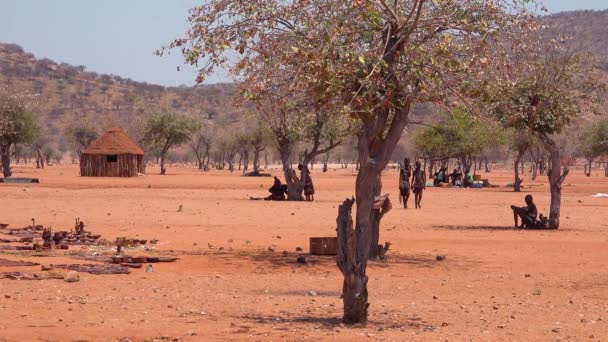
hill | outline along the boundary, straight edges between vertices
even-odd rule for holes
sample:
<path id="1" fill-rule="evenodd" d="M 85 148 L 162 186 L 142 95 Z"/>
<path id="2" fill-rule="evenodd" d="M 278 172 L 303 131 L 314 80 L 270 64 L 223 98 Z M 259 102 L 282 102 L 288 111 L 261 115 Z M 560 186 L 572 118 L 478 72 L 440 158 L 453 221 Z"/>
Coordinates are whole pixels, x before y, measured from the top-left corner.
<path id="1" fill-rule="evenodd" d="M 213 120 L 238 121 L 242 110 L 234 106 L 235 92 L 234 87 L 229 84 L 206 85 L 193 87 L 167 87 L 135 81 L 115 75 L 101 74 L 89 71 L 83 66 L 74 66 L 64 63 L 59 63 L 45 58 L 39 59 L 16 44 L 0 44 L 0 83 L 15 88 L 28 90 L 39 95 L 35 110 L 45 123 L 48 135 L 59 140 L 65 127 L 75 120 L 87 119 L 103 128 L 119 125 L 128 129 L 148 115 L 162 108 L 170 108 Z"/>
<path id="2" fill-rule="evenodd" d="M 598 59 L 603 70 L 608 71 L 608 9 L 601 11 L 583 11 L 563 12 L 543 17 L 540 19 L 543 24 L 547 26 L 547 31 L 550 36 L 554 36 L 565 35 L 573 38 L 568 42 L 573 50 L 592 53 Z"/>

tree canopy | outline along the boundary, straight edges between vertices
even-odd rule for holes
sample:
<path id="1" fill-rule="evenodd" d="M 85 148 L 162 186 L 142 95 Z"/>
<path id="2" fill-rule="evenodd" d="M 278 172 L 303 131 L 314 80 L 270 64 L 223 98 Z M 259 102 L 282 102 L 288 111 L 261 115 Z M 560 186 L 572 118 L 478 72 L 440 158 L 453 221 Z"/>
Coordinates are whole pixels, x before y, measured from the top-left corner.
<path id="1" fill-rule="evenodd" d="M 499 146 L 503 141 L 502 135 L 493 122 L 483 122 L 468 112 L 461 108 L 456 108 L 450 114 L 444 113 L 444 119 L 436 124 L 425 128 L 417 132 L 415 139 L 415 144 L 417 149 L 423 156 L 435 159 L 460 158 L 471 155 L 478 155 L 492 148 Z"/>

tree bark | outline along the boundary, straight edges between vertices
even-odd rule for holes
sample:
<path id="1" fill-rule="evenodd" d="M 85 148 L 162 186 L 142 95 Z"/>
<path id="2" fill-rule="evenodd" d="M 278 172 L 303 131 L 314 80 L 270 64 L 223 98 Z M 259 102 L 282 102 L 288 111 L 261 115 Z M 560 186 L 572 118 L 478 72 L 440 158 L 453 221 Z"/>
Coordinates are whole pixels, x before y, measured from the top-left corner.
<path id="1" fill-rule="evenodd" d="M 524 180 L 519 177 L 519 164 L 521 160 L 526 152 L 528 148 L 526 147 L 524 148 L 518 148 L 518 153 L 514 162 L 514 182 L 513 184 L 514 188 L 514 192 L 520 192 L 521 190 L 521 184 Z"/>
<path id="2" fill-rule="evenodd" d="M 166 171 L 165 166 L 165 157 L 166 153 L 161 153 L 160 158 L 160 175 L 165 175 Z"/>
<path id="3" fill-rule="evenodd" d="M 12 173 L 10 167 L 10 145 L 4 145 L 0 146 L 0 157 L 2 166 L 3 174 L 4 177 L 11 177 Z"/>
<path id="4" fill-rule="evenodd" d="M 564 172 L 561 171 L 561 160 L 559 148 L 555 142 L 548 136 L 541 134 L 537 134 L 537 137 L 543 145 L 545 149 L 549 154 L 551 164 L 548 173 L 551 197 L 550 204 L 550 210 L 548 222 L 549 229 L 558 229 L 560 224 L 561 198 L 561 187 L 569 172 L 568 166 L 564 167 Z"/>
<path id="5" fill-rule="evenodd" d="M 343 322 L 347 324 L 360 323 L 367 323 L 368 309 L 369 308 L 367 287 L 368 279 L 366 275 L 366 266 L 367 262 L 366 257 L 360 258 L 361 252 L 358 248 L 362 246 L 359 242 L 361 240 L 361 231 L 359 226 L 357 230 L 353 230 L 352 207 L 355 202 L 355 199 L 347 199 L 339 207 L 339 213 L 337 219 L 337 234 L 338 244 L 337 265 L 344 277 L 343 284 L 343 299 L 344 309 Z"/>
<path id="6" fill-rule="evenodd" d="M 279 152 L 281 159 L 285 179 L 288 190 L 288 200 L 293 201 L 300 201 L 304 200 L 302 195 L 303 189 L 301 190 L 301 185 L 299 179 L 295 179 L 292 175 L 292 170 L 291 166 L 289 162 L 289 158 L 291 153 L 291 148 L 290 144 L 279 140 Z"/>
<path id="7" fill-rule="evenodd" d="M 588 163 L 585 168 L 585 174 L 588 178 L 589 177 L 591 176 L 591 172 L 592 166 L 593 158 L 587 158 Z"/>

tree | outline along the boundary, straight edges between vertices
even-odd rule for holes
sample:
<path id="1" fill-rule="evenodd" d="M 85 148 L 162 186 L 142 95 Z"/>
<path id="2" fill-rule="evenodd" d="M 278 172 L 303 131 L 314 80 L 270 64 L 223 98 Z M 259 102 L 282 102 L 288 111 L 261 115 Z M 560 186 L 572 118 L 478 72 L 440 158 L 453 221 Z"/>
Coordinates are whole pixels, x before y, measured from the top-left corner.
<path id="1" fill-rule="evenodd" d="M 51 161 L 57 157 L 57 152 L 53 146 L 48 144 L 43 147 L 42 152 L 44 158 L 43 162 L 46 162 L 46 166 L 50 166 L 50 161 Z"/>
<path id="2" fill-rule="evenodd" d="M 145 124 L 141 140 L 141 144 L 149 150 L 154 149 L 158 149 L 160 156 L 160 174 L 163 175 L 166 173 L 165 164 L 167 153 L 171 148 L 182 145 L 188 141 L 193 133 L 201 127 L 201 123 L 185 114 L 171 111 L 166 111 L 152 115 Z"/>
<path id="3" fill-rule="evenodd" d="M 388 3 L 382 0 L 313 0 L 307 1 L 255 0 L 245 1 L 211 0 L 191 10 L 190 26 L 185 38 L 176 39 L 169 47 L 180 47 L 187 62 L 198 67 L 197 82 L 201 82 L 218 67 L 227 67 L 235 74 L 247 79 L 250 70 L 276 70 L 273 77 L 264 77 L 253 84 L 261 83 L 263 91 L 278 73 L 286 76 L 287 90 L 292 83 L 296 93 L 282 92 L 294 96 L 302 94 L 313 99 L 305 102 L 312 107 L 303 112 L 317 115 L 316 105 L 335 106 L 336 110 L 328 111 L 333 116 L 356 121 L 356 128 L 350 131 L 356 138 L 359 169 L 355 186 L 356 220 L 354 231 L 346 229 L 337 263 L 344 276 L 343 289 L 344 313 L 343 321 L 347 323 L 363 323 L 367 321 L 368 306 L 366 266 L 370 257 L 378 254 L 374 238 L 379 235 L 380 220 L 390 207 L 386 200 L 378 202 L 382 190 L 380 176 L 404 131 L 413 104 L 425 102 L 440 102 L 449 94 L 458 93 L 462 79 L 474 75 L 491 64 L 489 41 L 499 39 L 502 34 L 516 31 L 502 29 L 513 23 L 520 27 L 534 18 L 523 11 L 528 1 L 431 1 L 419 0 Z M 252 89 L 253 96 L 261 95 L 256 87 Z M 290 151 L 280 151 L 283 159 Z"/>
<path id="4" fill-rule="evenodd" d="M 560 223 L 561 197 L 561 187 L 569 172 L 567 165 L 561 172 L 561 158 L 560 147 L 553 135 L 559 133 L 584 111 L 596 112 L 601 98 L 596 96 L 603 87 L 602 83 L 597 81 L 594 73 L 596 69 L 595 64 L 584 56 L 567 50 L 563 44 L 564 38 L 560 41 L 554 39 L 549 41 L 541 36 L 529 35 L 511 42 L 511 50 L 500 65 L 494 69 L 498 77 L 483 83 L 486 88 L 480 99 L 490 105 L 486 108 L 507 128 L 512 128 L 519 132 L 536 138 L 548 153 L 550 162 L 548 173 L 551 197 L 549 220 L 549 228 L 558 230 Z M 516 59 L 507 57 L 516 55 Z"/>
<path id="5" fill-rule="evenodd" d="M 349 133 L 347 120 L 337 114 L 338 109 L 336 101 L 325 96 L 329 89 L 317 84 L 307 84 L 295 76 L 300 70 L 297 66 L 281 64 L 281 60 L 276 54 L 270 58 L 277 63 L 254 59 L 247 70 L 248 78 L 240 84 L 244 98 L 255 105 L 258 121 L 264 124 L 274 136 L 283 167 L 284 176 L 288 187 L 288 200 L 303 200 L 302 192 L 309 172 L 308 168 L 302 168 L 300 178 L 294 177 L 295 173 L 291 168 L 291 157 L 297 144 L 306 144 L 300 163 L 306 166 L 317 156 L 333 149 L 340 145 L 344 137 Z"/>
<path id="6" fill-rule="evenodd" d="M 27 94 L 12 93 L 6 88 L 0 88 L 0 156 L 2 167 L 4 177 L 10 177 L 12 174 L 10 167 L 11 158 L 10 153 L 11 146 L 20 143 L 29 143 L 35 139 L 39 131 L 39 127 L 34 116 L 29 109 L 31 100 L 31 96 Z"/>
<path id="7" fill-rule="evenodd" d="M 586 171 L 586 176 L 591 176 L 591 168 L 593 160 L 603 155 L 608 155 L 608 119 L 604 119 L 593 122 L 582 131 L 579 141 L 578 150 L 586 158 L 588 163 L 585 167 Z M 606 168 L 608 171 L 608 164 Z"/>
<path id="8" fill-rule="evenodd" d="M 249 175 L 256 176 L 262 175 L 260 173 L 260 155 L 266 148 L 268 144 L 270 133 L 267 128 L 262 123 L 258 121 L 255 127 L 250 136 L 250 141 L 253 152 L 253 172 Z"/>
<path id="9" fill-rule="evenodd" d="M 414 139 L 417 151 L 425 158 L 433 160 L 444 160 L 452 158 L 456 158 L 460 160 L 465 169 L 470 169 L 472 165 L 474 158 L 491 149 L 498 146 L 502 143 L 502 135 L 493 122 L 489 122 L 485 123 L 462 108 L 458 107 L 453 109 L 450 113 L 443 113 L 442 121 L 434 125 L 430 125 L 423 129 L 418 131 Z"/>
<path id="10" fill-rule="evenodd" d="M 192 134 L 188 144 L 194 155 L 196 159 L 199 170 L 203 170 L 207 171 L 209 168 L 209 160 L 213 137 L 211 131 L 211 130 L 206 122 L 203 122 L 198 130 Z"/>
<path id="11" fill-rule="evenodd" d="M 530 136 L 524 132 L 518 131 L 514 131 L 511 136 L 512 138 L 511 145 L 511 149 L 516 152 L 516 156 L 514 160 L 514 182 L 513 184 L 514 192 L 521 192 L 521 184 L 524 180 L 519 177 L 519 166 L 522 159 L 526 153 L 530 148 L 532 144 L 532 140 Z"/>
<path id="12" fill-rule="evenodd" d="M 79 158 L 84 150 L 85 150 L 97 139 L 99 135 L 97 127 L 88 121 L 79 121 L 72 124 L 67 128 L 66 133 L 67 139 L 72 150 Z"/>

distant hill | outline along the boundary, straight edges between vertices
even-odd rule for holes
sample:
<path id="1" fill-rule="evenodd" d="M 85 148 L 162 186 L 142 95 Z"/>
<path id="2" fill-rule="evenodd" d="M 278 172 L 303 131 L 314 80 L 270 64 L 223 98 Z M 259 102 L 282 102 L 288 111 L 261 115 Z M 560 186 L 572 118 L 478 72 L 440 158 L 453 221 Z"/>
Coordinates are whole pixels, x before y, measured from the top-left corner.
<path id="1" fill-rule="evenodd" d="M 601 11 L 582 11 L 564 12 L 542 17 L 540 21 L 548 27 L 548 33 L 553 36 L 564 35 L 574 37 L 570 42 L 573 49 L 592 53 L 597 57 L 603 70 L 608 71 L 608 9 Z"/>
<path id="2" fill-rule="evenodd" d="M 241 116 L 242 109 L 235 107 L 234 102 L 236 94 L 233 84 L 206 85 L 191 87 L 167 87 L 135 81 L 117 76 L 87 71 L 84 66 L 74 66 L 44 58 L 39 59 L 16 44 L 0 44 L 0 84 L 21 89 L 26 89 L 39 95 L 35 111 L 42 116 L 49 135 L 57 142 L 62 137 L 64 128 L 74 120 L 87 119 L 103 128 L 119 125 L 128 129 L 148 115 L 163 108 L 170 108 L 213 120 L 238 121 Z"/>

